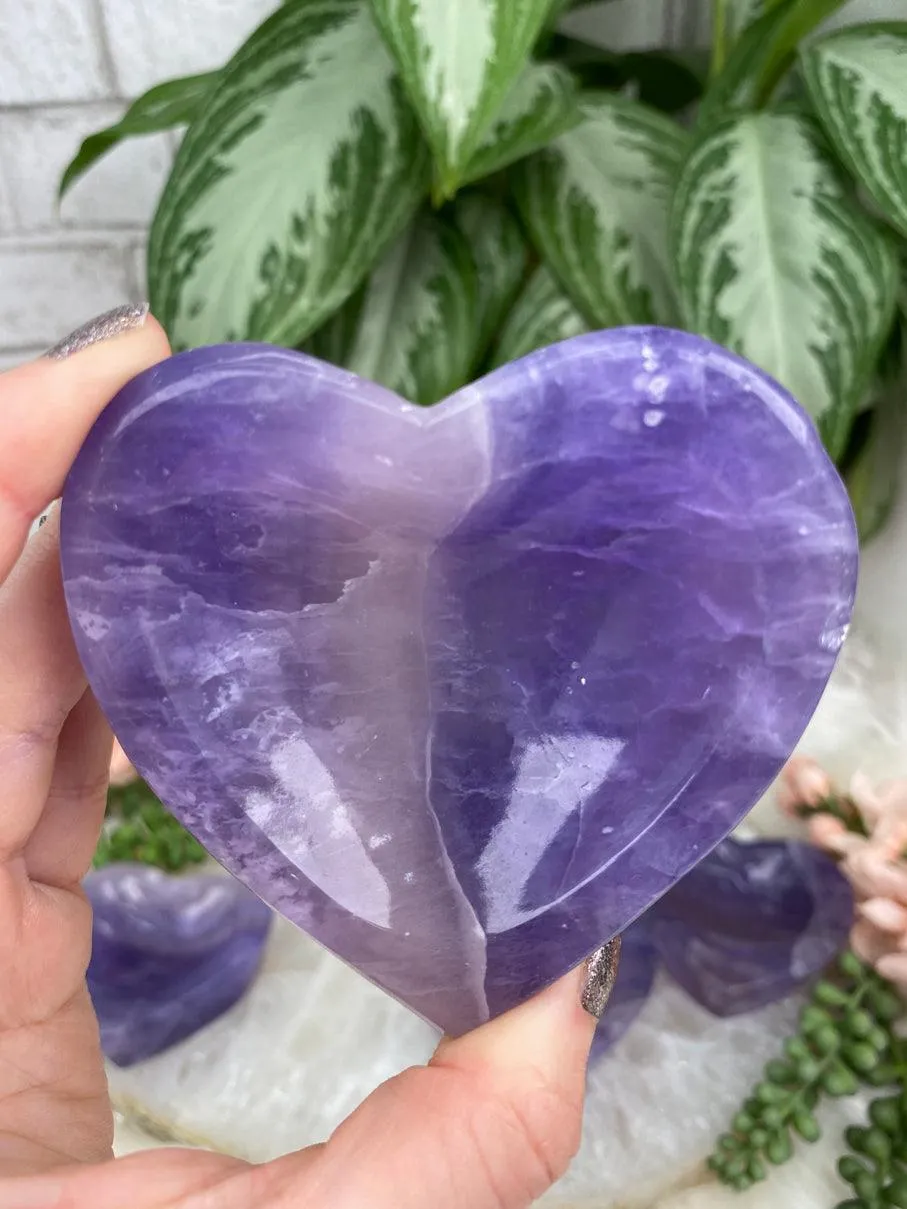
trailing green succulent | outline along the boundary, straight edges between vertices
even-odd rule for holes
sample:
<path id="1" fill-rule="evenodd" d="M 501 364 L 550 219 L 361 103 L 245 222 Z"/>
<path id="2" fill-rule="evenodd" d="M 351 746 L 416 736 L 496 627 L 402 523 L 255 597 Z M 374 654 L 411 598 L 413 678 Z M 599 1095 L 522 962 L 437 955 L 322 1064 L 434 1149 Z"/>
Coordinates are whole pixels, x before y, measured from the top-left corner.
<path id="1" fill-rule="evenodd" d="M 732 1122 L 731 1131 L 722 1136 L 708 1164 L 723 1182 L 740 1191 L 765 1178 L 771 1165 L 780 1165 L 792 1158 L 797 1138 L 814 1143 L 822 1134 L 815 1110 L 822 1098 L 852 1096 L 861 1086 L 886 1087 L 898 1084 L 903 1077 L 901 1043 L 892 1028 L 903 1012 L 903 1004 L 891 986 L 848 951 L 842 955 L 832 977 L 818 983 L 801 1015 L 797 1031 L 783 1043 L 784 1057 L 767 1063 L 763 1078 Z M 854 1185 L 858 1198 L 852 1205 L 875 1209 L 901 1202 L 868 1197 L 870 1187 L 879 1189 L 903 1177 L 895 1167 L 901 1155 L 907 1160 L 907 1111 L 895 1113 L 891 1105 L 907 1105 L 907 1094 L 903 1090 L 872 1103 L 869 1129 L 847 1131 L 846 1144 L 871 1162 L 849 1155 L 840 1161 L 841 1176 Z M 881 1133 L 877 1118 L 888 1123 Z"/>
<path id="2" fill-rule="evenodd" d="M 855 1196 L 839 1204 L 838 1209 L 885 1209 L 890 1206 L 896 1209 L 907 1209 L 907 1095 L 902 1088 L 897 1093 L 876 1098 L 869 1105 L 867 1126 L 851 1126 L 845 1132 L 845 1140 L 850 1152 L 841 1158 L 838 1165 L 839 1174 L 853 1188 Z"/>
<path id="3" fill-rule="evenodd" d="M 903 359 L 890 365 L 891 339 L 905 307 L 901 260 L 907 241 L 907 23 L 881 22 L 816 37 L 816 29 L 844 0 L 715 0 L 711 55 L 619 54 L 574 37 L 560 22 L 577 3 L 567 0 L 285 0 L 219 72 L 162 83 L 135 102 L 118 124 L 87 139 L 62 180 L 63 192 L 119 139 L 186 127 L 150 233 L 148 267 L 151 302 L 177 349 L 222 341 L 262 340 L 308 350 L 429 404 L 504 361 L 588 328 L 652 322 L 689 328 L 730 347 L 773 374 L 799 398 L 848 477 L 864 537 L 883 523 L 894 488 L 905 398 Z"/>
<path id="4" fill-rule="evenodd" d="M 94 868 L 100 868 L 116 862 L 134 862 L 156 866 L 168 872 L 176 873 L 205 862 L 208 858 L 203 848 L 166 810 L 145 782 L 137 780 L 123 787 L 113 787 L 109 790 L 106 824 L 94 858 Z"/>
<path id="5" fill-rule="evenodd" d="M 823 1097 L 851 1096 L 862 1088 L 885 1089 L 869 1103 L 866 1125 L 848 1127 L 843 1137 L 847 1150 L 838 1163 L 839 1174 L 855 1193 L 837 1209 L 907 1209 L 907 1044 L 903 1028 L 905 1013 L 903 998 L 891 983 L 849 951 L 843 953 L 826 979 L 818 983 L 800 1017 L 797 1032 L 783 1043 L 783 1058 L 767 1063 L 763 1078 L 719 1142 L 709 1163 L 721 1181 L 741 1191 L 767 1176 L 770 1165 L 783 1163 L 794 1156 L 797 1137 L 811 1143 L 821 1136 L 817 1110 Z M 898 808 L 900 782 L 865 796 L 838 792 L 819 767 L 800 757 L 800 768 L 788 767 L 782 792 L 785 810 L 805 821 L 829 819 L 835 824 L 812 834 L 814 841 L 846 861 L 846 854 L 878 839 L 875 833 Z M 882 938 L 895 950 L 898 936 L 881 933 L 869 948 Z M 898 870 L 889 854 L 881 859 L 882 869 Z"/>

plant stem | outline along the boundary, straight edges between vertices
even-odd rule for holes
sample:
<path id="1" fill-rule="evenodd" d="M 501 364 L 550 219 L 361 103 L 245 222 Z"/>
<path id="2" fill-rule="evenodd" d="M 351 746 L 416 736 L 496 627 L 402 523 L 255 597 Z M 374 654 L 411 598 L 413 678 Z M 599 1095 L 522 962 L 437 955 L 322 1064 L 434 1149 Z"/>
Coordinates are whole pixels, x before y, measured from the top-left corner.
<path id="1" fill-rule="evenodd" d="M 851 1096 L 863 1081 L 875 1087 L 890 1085 L 897 1075 L 891 1060 L 900 1060 L 892 1040 L 892 1024 L 902 1007 L 886 982 L 848 951 L 838 958 L 836 981 L 820 980 L 800 1017 L 797 1030 L 784 1044 L 785 1059 L 767 1063 L 764 1075 L 733 1120 L 730 1131 L 722 1136 L 708 1163 L 722 1182 L 741 1191 L 767 1176 L 766 1162 L 776 1165 L 790 1160 L 796 1134 L 811 1143 L 821 1134 L 814 1110 L 822 1096 Z"/>
<path id="2" fill-rule="evenodd" d="M 772 47 L 760 74 L 755 100 L 757 108 L 761 109 L 768 104 L 781 81 L 795 59 L 800 42 L 822 22 L 841 7 L 846 0 L 801 0 L 789 9 L 778 30 Z"/>
<path id="3" fill-rule="evenodd" d="M 811 1092 L 822 1089 L 824 1077 L 840 1058 L 838 1052 L 834 1051 L 818 1058 L 816 1075 L 811 1081 L 791 1091 L 787 1103 L 779 1106 L 785 1114 L 785 1125 L 789 1122 L 799 1109 L 810 1109 L 808 1098 Z M 855 1010 L 861 1007 L 871 984 L 866 982 L 857 986 L 841 1009 L 841 1013 Z"/>
<path id="4" fill-rule="evenodd" d="M 712 7 L 712 54 L 710 70 L 710 79 L 715 79 L 723 69 L 725 64 L 727 47 L 727 0 L 713 0 Z"/>
<path id="5" fill-rule="evenodd" d="M 841 797 L 833 795 L 813 806 L 803 806 L 797 809 L 796 814 L 804 820 L 821 815 L 828 815 L 837 819 L 844 824 L 851 833 L 867 838 L 870 833 L 855 803 L 846 796 Z"/>

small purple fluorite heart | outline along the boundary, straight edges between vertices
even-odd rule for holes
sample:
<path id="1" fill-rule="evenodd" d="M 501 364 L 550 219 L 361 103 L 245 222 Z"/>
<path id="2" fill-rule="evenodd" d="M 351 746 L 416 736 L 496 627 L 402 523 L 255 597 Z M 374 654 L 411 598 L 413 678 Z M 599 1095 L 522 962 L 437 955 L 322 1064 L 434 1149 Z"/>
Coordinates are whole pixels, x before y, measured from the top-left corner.
<path id="1" fill-rule="evenodd" d="M 180 354 L 129 383 L 94 426 L 65 486 L 62 526 L 63 572 L 76 641 L 94 689 L 127 753 L 158 793 L 217 859 L 284 915 L 429 1020 L 456 1034 L 526 999 L 631 922 L 727 835 L 782 766 L 816 706 L 849 622 L 858 552 L 849 501 L 809 419 L 775 383 L 736 357 L 693 335 L 646 327 L 598 332 L 537 352 L 424 411 L 357 377 L 291 351 L 241 344 Z"/>
<path id="2" fill-rule="evenodd" d="M 623 934 L 619 978 L 595 1036 L 593 1059 L 612 1047 L 634 1022 L 650 994 L 658 967 L 662 965 L 695 1001 L 718 1017 L 736 1016 L 784 999 L 819 975 L 845 947 L 854 918 L 853 888 L 831 857 L 807 843 L 785 840 L 747 842 L 725 839 Z"/>
<path id="3" fill-rule="evenodd" d="M 229 1010 L 244 993 L 258 972 L 273 915 L 266 906 L 234 879 L 203 874 L 175 877 L 145 865 L 115 864 L 88 876 L 85 887 L 93 907 L 93 944 L 87 982 L 100 1027 L 103 1052 L 115 1064 L 130 1067 L 182 1041 Z"/>
<path id="4" fill-rule="evenodd" d="M 716 1016 L 733 1016 L 781 1000 L 829 965 L 845 946 L 854 918 L 853 888 L 829 856 L 806 843 L 766 841 L 743 844 L 727 840 L 665 896 L 651 914 L 649 934 L 667 970 L 688 993 Z"/>

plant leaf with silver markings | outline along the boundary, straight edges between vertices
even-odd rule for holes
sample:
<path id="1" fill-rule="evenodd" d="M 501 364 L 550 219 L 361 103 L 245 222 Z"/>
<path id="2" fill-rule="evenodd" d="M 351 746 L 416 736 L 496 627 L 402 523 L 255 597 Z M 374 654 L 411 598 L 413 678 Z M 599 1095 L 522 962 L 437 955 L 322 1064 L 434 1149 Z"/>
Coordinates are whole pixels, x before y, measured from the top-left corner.
<path id="1" fill-rule="evenodd" d="M 514 190 L 525 221 L 539 252 L 592 327 L 654 322 L 670 324 L 678 315 L 668 252 L 668 216 L 671 193 L 687 146 L 687 135 L 677 123 L 659 112 L 613 93 L 586 93 L 582 100 L 584 121 L 544 150 L 513 169 Z"/>
<path id="2" fill-rule="evenodd" d="M 389 249 L 369 279 L 363 296 L 357 331 L 345 367 L 396 392 L 415 403 L 430 404 L 438 401 L 469 381 L 479 345 L 477 313 L 478 289 L 476 271 L 468 244 L 454 225 L 431 214 L 421 214 Z"/>
<path id="3" fill-rule="evenodd" d="M 864 444 L 844 475 L 854 510 L 861 542 L 868 542 L 883 527 L 891 513 L 901 485 L 901 472 L 907 432 L 907 319 L 901 318 L 888 349 L 887 364 L 883 365 L 875 390 L 874 404 L 868 416 L 869 431 Z"/>
<path id="4" fill-rule="evenodd" d="M 672 215 L 672 244 L 687 326 L 736 351 L 771 374 L 795 396 L 816 421 L 833 456 L 840 454 L 894 317 L 898 285 L 898 264 L 888 235 L 852 202 L 812 123 L 796 113 L 763 113 L 728 118 L 694 147 L 678 183 Z"/>
<path id="5" fill-rule="evenodd" d="M 817 116 L 843 161 L 864 186 L 888 220 L 907 236 L 907 22 L 878 23 L 841 29 L 804 50 L 801 55 L 802 70 Z"/>
<path id="6" fill-rule="evenodd" d="M 464 182 L 480 180 L 546 146 L 555 138 L 579 122 L 581 117 L 575 81 L 567 70 L 551 63 L 529 65 L 516 82 L 475 153 L 464 170 L 463 177 Z"/>
<path id="7" fill-rule="evenodd" d="M 492 367 L 496 368 L 521 358 L 536 350 L 587 332 L 589 326 L 548 269 L 543 264 L 535 270 L 513 307 L 502 332 L 494 354 Z"/>
<path id="8" fill-rule="evenodd" d="M 519 225 L 502 202 L 478 191 L 470 191 L 459 196 L 449 211 L 449 216 L 469 249 L 475 273 L 475 333 L 473 362 L 463 381 L 473 378 L 491 342 L 523 281 L 529 256 L 529 250 Z M 362 340 L 357 353 L 355 347 L 363 321 L 367 299 L 371 296 L 373 307 L 381 269 L 324 325 L 305 342 L 302 350 L 338 366 L 379 374 L 374 358 L 364 355 Z M 401 393 L 414 395 L 417 401 L 435 401 L 434 392 L 438 389 L 424 369 L 418 369 Z M 377 308 L 389 316 L 388 327 L 393 327 L 394 318 L 406 305 L 400 301 L 408 290 L 402 286 L 390 307 Z M 420 255 L 420 242 L 403 238 L 396 249 L 402 257 Z M 419 265 L 398 263 L 402 279 Z M 392 343 L 400 333 L 392 333 L 387 337 Z M 386 263 L 397 259 L 389 252 Z"/>
<path id="9" fill-rule="evenodd" d="M 353 293 L 382 252 L 412 217 L 428 185 L 429 155 L 397 82 L 395 65 L 381 43 L 367 7 L 356 0 L 297 0 L 278 9 L 251 37 L 224 70 L 200 117 L 190 125 L 158 208 L 150 238 L 149 273 L 152 306 L 178 348 L 247 338 L 294 346 L 306 338 Z"/>
<path id="10" fill-rule="evenodd" d="M 526 66 L 530 53 L 551 9 L 551 0 L 372 0 L 372 6 L 384 38 L 399 63 L 402 80 L 423 126 L 435 157 L 440 197 L 451 197 L 462 180 L 467 166 Z"/>
<path id="11" fill-rule="evenodd" d="M 520 290 L 525 277 L 529 259 L 529 249 L 518 222 L 502 202 L 478 192 L 467 192 L 457 198 L 453 208 L 453 218 L 469 246 L 477 272 L 477 295 L 478 359 L 483 357 Z"/>

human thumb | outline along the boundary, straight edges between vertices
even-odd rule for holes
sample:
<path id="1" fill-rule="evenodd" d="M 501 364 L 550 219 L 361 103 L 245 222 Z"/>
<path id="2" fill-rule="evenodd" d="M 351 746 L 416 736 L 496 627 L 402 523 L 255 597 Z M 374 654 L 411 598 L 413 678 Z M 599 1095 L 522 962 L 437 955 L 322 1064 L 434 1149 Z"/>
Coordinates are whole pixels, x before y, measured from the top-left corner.
<path id="1" fill-rule="evenodd" d="M 456 1040 L 443 1040 L 428 1067 L 411 1068 L 381 1086 L 334 1134 L 306 1171 L 306 1205 L 314 1209 L 480 1209 L 525 1209 L 564 1173 L 580 1142 L 586 1066 L 597 1019 L 605 1006 L 617 972 L 619 939 L 597 952 L 587 963 L 521 1006 Z"/>

